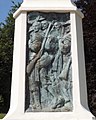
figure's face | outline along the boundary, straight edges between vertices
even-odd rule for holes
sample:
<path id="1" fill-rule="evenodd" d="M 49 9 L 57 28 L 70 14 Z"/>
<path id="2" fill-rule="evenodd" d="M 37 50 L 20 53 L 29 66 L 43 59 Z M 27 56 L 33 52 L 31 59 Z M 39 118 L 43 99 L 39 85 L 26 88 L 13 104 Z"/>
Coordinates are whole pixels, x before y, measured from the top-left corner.
<path id="1" fill-rule="evenodd" d="M 57 22 L 54 24 L 55 29 L 59 30 L 61 28 L 61 24 Z"/>
<path id="2" fill-rule="evenodd" d="M 42 21 L 41 25 L 42 23 L 42 30 L 44 30 L 48 28 L 48 22 L 46 21 Z"/>
<path id="3" fill-rule="evenodd" d="M 64 54 L 68 54 L 70 52 L 71 46 L 71 42 L 68 40 L 62 40 L 61 47 L 61 52 Z"/>
<path id="4" fill-rule="evenodd" d="M 33 24 L 33 26 L 34 32 L 38 32 L 41 28 L 41 23 L 39 22 L 37 22 Z"/>

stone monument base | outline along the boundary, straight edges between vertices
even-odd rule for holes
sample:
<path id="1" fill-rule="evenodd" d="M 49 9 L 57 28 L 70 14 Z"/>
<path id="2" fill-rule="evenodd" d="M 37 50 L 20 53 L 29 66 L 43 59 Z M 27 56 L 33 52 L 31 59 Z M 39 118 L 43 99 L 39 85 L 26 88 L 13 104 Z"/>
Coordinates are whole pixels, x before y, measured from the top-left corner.
<path id="1" fill-rule="evenodd" d="M 95 120 L 96 118 L 91 114 L 92 113 L 86 110 L 86 109 L 82 107 L 81 110 L 79 107 L 77 111 L 69 112 L 35 112 L 23 113 L 19 114 L 17 113 L 16 115 L 16 112 L 10 114 L 10 113 L 7 114 L 3 120 Z"/>

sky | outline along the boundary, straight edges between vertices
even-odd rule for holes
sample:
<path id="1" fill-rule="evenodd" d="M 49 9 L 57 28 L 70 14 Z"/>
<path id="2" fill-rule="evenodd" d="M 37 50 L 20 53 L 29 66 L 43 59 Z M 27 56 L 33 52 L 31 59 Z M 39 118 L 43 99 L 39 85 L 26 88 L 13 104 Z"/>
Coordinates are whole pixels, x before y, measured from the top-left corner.
<path id="1" fill-rule="evenodd" d="M 5 20 L 8 13 L 11 8 L 12 4 L 12 2 L 10 1 L 14 1 L 16 3 L 24 1 L 22 0 L 0 0 L 0 22 L 4 22 L 4 20 Z"/>

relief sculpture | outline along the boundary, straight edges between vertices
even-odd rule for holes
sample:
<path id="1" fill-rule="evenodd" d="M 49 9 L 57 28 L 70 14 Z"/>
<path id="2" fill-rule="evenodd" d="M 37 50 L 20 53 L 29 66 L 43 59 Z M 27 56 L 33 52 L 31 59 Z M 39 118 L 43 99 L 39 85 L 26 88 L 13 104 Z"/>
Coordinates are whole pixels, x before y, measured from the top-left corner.
<path id="1" fill-rule="evenodd" d="M 29 104 L 27 110 L 26 108 L 26 112 L 47 112 L 45 111 L 52 112 L 66 112 L 71 111 L 73 110 L 72 93 L 72 68 L 71 63 L 72 65 L 71 52 L 71 44 L 70 23 L 70 14 L 68 13 L 49 13 L 35 12 L 31 12 L 29 13 L 28 14 L 28 18 L 27 23 L 28 21 L 27 36 L 27 50 L 28 48 L 27 57 L 28 55 L 26 70 L 28 78 L 27 80 L 29 83 Z"/>

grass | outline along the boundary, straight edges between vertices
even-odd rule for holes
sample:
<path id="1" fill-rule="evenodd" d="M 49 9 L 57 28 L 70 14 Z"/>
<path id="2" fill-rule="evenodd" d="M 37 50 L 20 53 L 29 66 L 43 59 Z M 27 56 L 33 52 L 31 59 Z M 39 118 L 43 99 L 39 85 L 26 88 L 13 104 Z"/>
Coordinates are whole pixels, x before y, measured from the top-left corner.
<path id="1" fill-rule="evenodd" d="M 3 117 L 7 114 L 0 113 L 0 119 L 5 118 Z"/>

